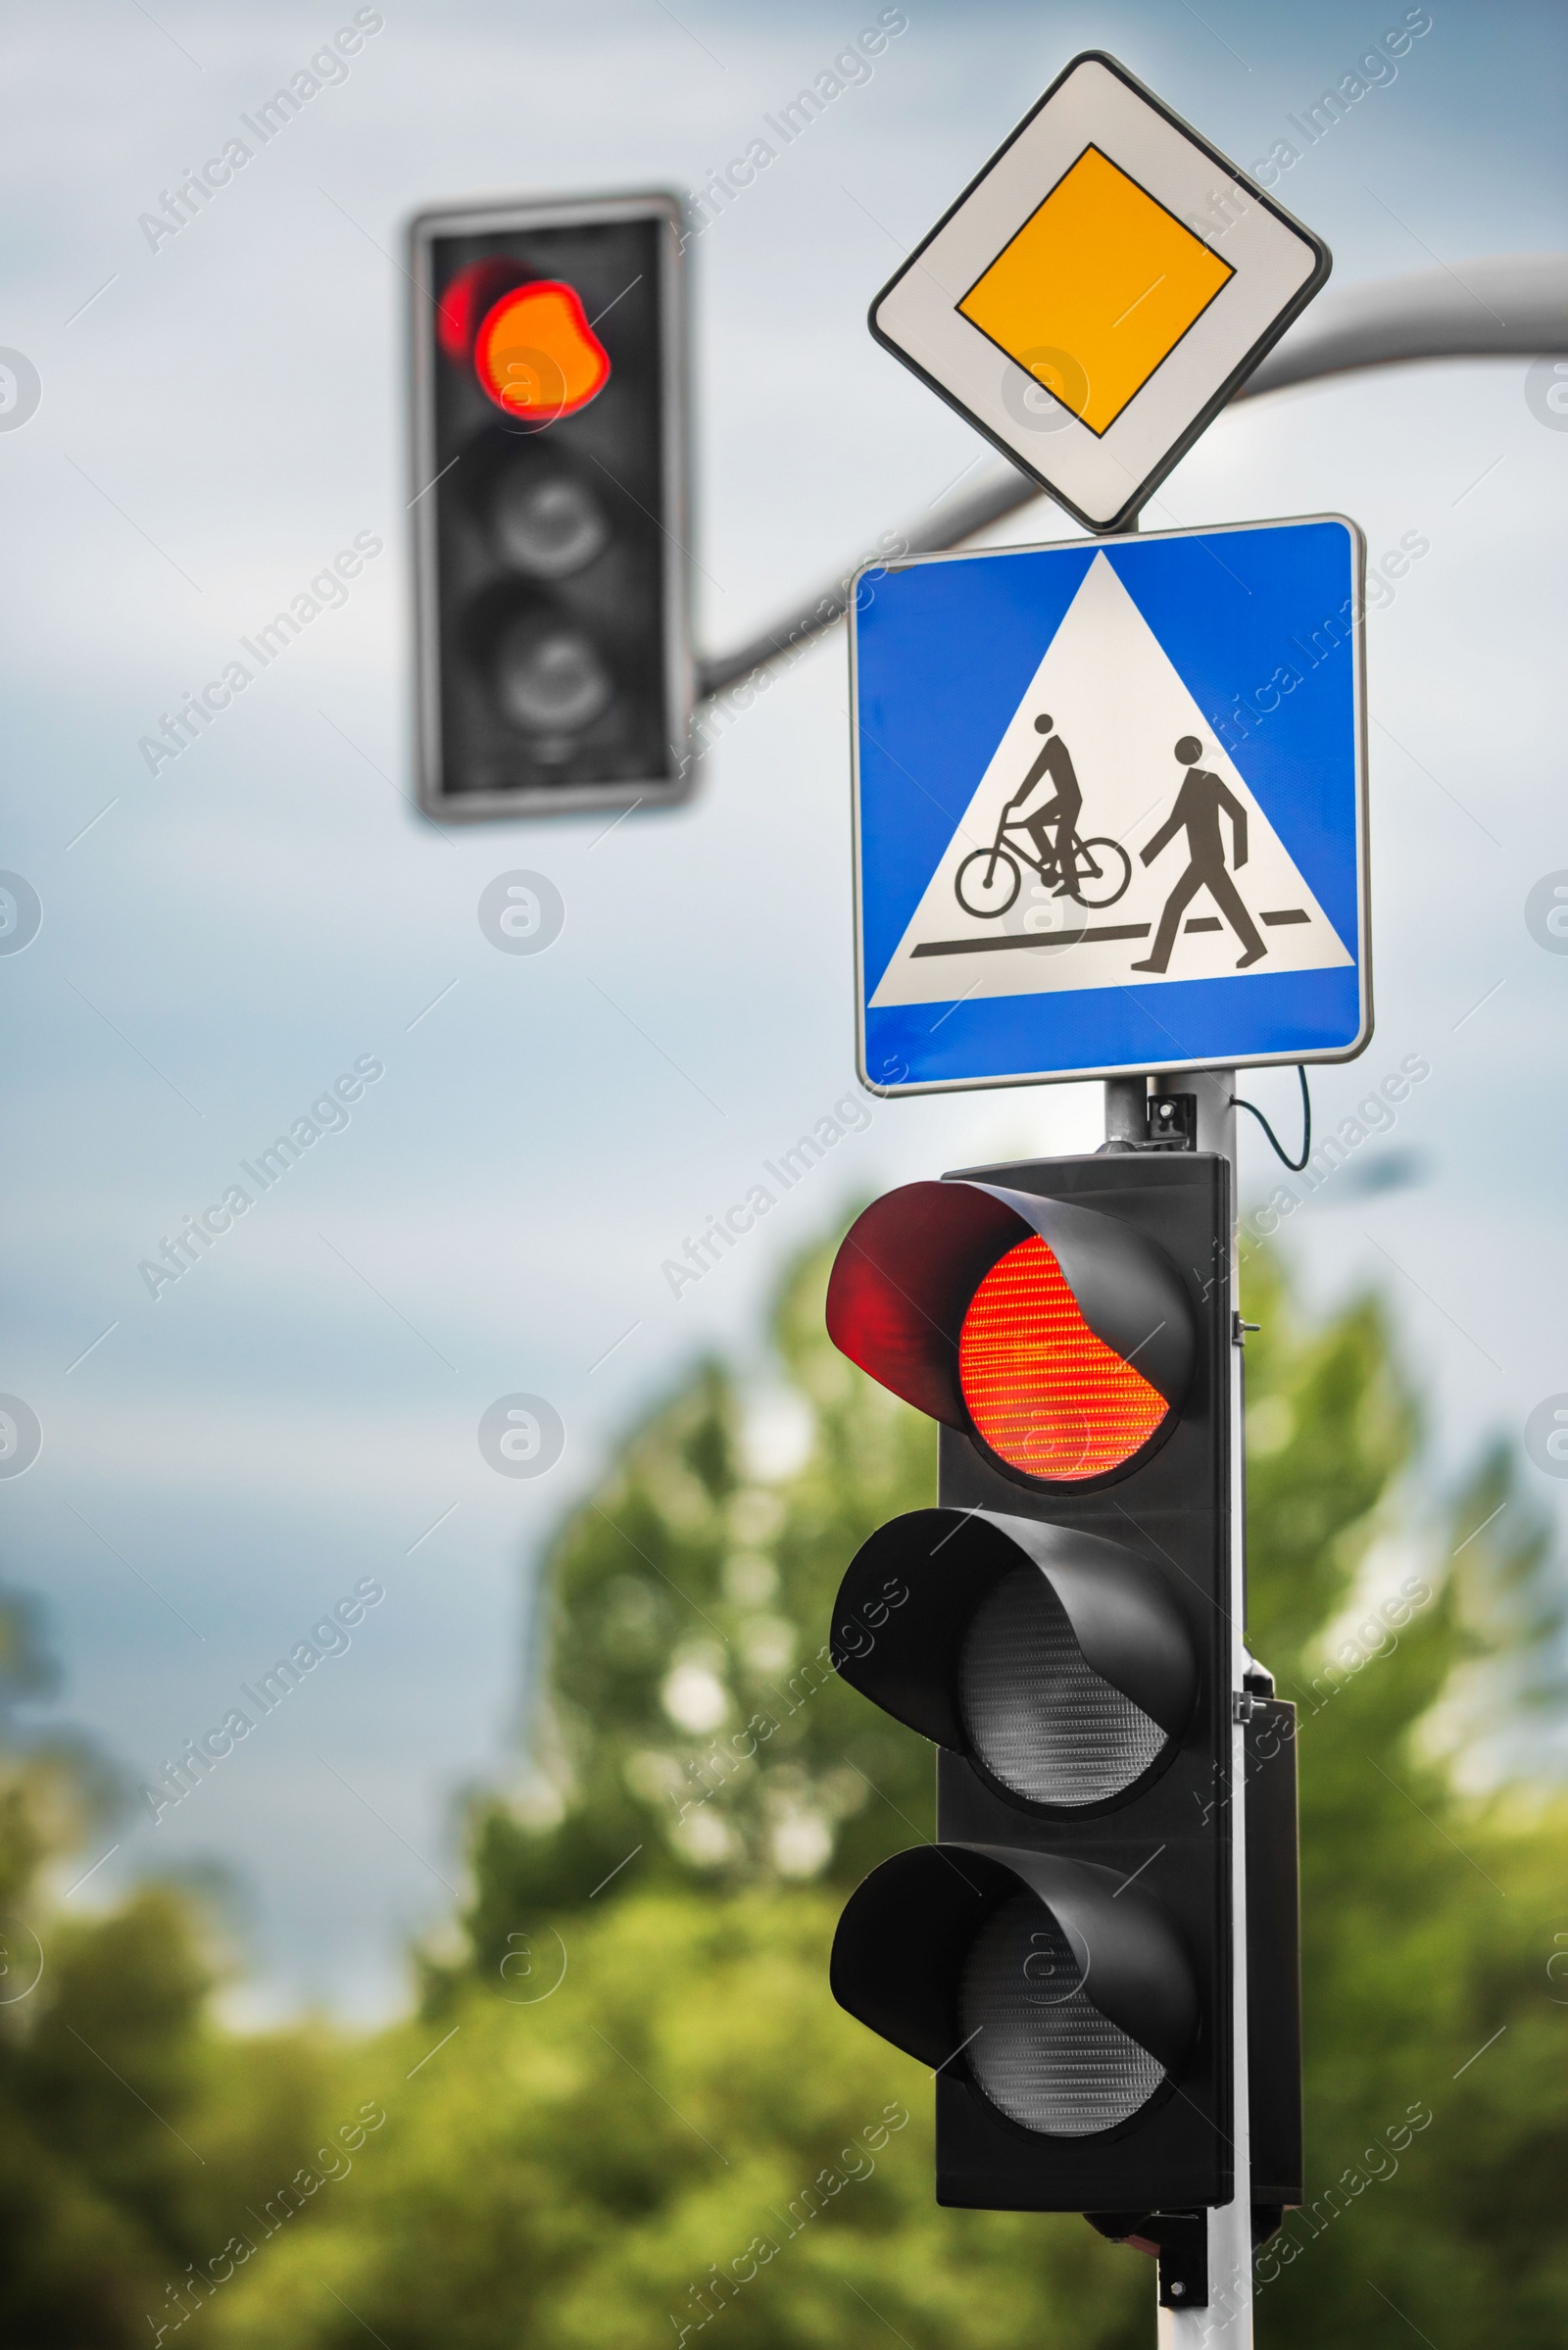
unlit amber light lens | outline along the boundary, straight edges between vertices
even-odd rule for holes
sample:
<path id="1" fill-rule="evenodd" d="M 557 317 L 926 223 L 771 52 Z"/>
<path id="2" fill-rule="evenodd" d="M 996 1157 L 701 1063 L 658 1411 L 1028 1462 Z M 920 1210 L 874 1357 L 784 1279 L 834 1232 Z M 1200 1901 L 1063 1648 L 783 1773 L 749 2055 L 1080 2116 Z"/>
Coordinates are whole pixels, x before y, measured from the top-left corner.
<path id="1" fill-rule="evenodd" d="M 986 1275 L 970 1302 L 959 1338 L 959 1379 L 966 1406 L 979 1436 L 1006 1465 L 1048 1481 L 1077 1481 L 1104 1475 L 1134 1455 L 1157 1430 L 1170 1407 L 1149 1381 L 1089 1329 L 1054 1255 L 1044 1240 L 1034 1236 L 1009 1249 Z"/>

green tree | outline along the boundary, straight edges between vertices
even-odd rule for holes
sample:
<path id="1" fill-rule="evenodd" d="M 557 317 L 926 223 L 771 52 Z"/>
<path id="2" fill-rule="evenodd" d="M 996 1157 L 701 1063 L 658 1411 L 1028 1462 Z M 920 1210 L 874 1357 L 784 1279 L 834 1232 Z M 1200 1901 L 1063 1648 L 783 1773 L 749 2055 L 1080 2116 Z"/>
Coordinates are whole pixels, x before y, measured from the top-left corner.
<path id="1" fill-rule="evenodd" d="M 741 2350 L 796 2350 L 893 2330 L 914 2350 L 979 2350 L 1031 2337 L 1113 2350 L 1151 2338 L 1152 2269 L 1072 2219 L 939 2211 L 930 2199 L 929 2079 L 833 2007 L 825 1953 L 844 1883 L 930 1829 L 930 1750 L 807 1669 L 820 1656 L 833 1590 L 854 1545 L 888 1514 L 931 1499 L 931 1430 L 834 1355 L 821 1330 L 825 1250 L 795 1270 L 775 1325 L 783 1370 L 813 1417 L 809 1454 L 790 1475 L 757 1474 L 735 1380 L 710 1363 L 634 1437 L 606 1486 L 570 1517 L 548 1566 L 546 1668 L 523 1792 L 475 1811 L 469 1964 L 429 1971 L 425 2017 L 341 2061 L 389 2117 L 348 2177 L 254 2257 L 209 2315 L 217 2342 L 344 2350 L 369 2326 L 391 2350 L 574 2349 L 714 2335 Z M 1553 2224 L 1568 2180 L 1568 2132 L 1557 2088 L 1568 1946 L 1561 1799 L 1522 1784 L 1465 1795 L 1446 1749 L 1479 1700 L 1521 1706 L 1556 1637 L 1545 1545 L 1500 1456 L 1486 1461 L 1446 1514 L 1421 1499 L 1414 1415 L 1377 1307 L 1363 1300 L 1314 1328 L 1298 1324 L 1278 1266 L 1261 1254 L 1248 1265 L 1250 1343 L 1251 1641 L 1300 1706 L 1309 2204 L 1259 2261 L 1263 2343 L 1383 2345 L 1412 2325 L 1447 2350 L 1555 2344 L 1568 2323 L 1568 2261 Z"/>
<path id="2" fill-rule="evenodd" d="M 1053 2336 L 1099 2350 L 1138 2338 L 1124 2325 L 1151 2300 L 1142 2266 L 1074 2223 L 1071 2233 L 998 2214 L 934 2214 L 930 2201 L 929 2081 L 833 2008 L 824 1988 L 834 1904 L 818 1890 L 773 1887 L 725 1892 L 641 1891 L 514 1945 L 513 1972 L 489 1985 L 471 1984 L 438 2023 L 402 2031 L 363 2058 L 364 2084 L 389 2117 L 351 2176 L 276 2244 L 267 2243 L 211 2313 L 216 2339 L 227 2350 L 360 2344 L 368 2327 L 391 2350 L 600 2350 L 728 2338 L 738 2345 L 805 2346 L 863 2339 L 889 2326 L 909 2341 L 1007 2350 L 1049 2322 Z"/>
<path id="3" fill-rule="evenodd" d="M 215 1971 L 211 1938 L 191 1901 L 176 1889 L 149 1885 L 109 1915 L 73 1919 L 48 1889 L 48 1870 L 102 1836 L 115 1796 L 113 1778 L 87 1748 L 28 1740 L 20 1709 L 52 1684 L 33 1608 L 15 1593 L 0 1593 L 0 2339 L 32 2350 L 114 2350 L 150 2341 L 149 2312 L 162 2324 L 201 2298 L 181 2282 L 223 2244 L 248 2198 L 285 2179 L 313 2126 L 319 2063 L 304 2034 L 242 2042 L 213 2030 L 204 2013 Z"/>
<path id="4" fill-rule="evenodd" d="M 1515 2350 L 1560 2341 L 1568 2315 L 1568 2261 L 1554 2218 L 1568 2186 L 1568 2125 L 1559 2091 L 1568 1988 L 1547 1974 L 1568 1910 L 1561 1858 L 1568 1809 L 1557 1792 L 1521 1784 L 1466 1800 L 1434 1732 L 1434 1708 L 1469 1688 L 1471 1730 L 1478 1672 L 1493 1708 L 1561 1701 L 1554 1667 L 1562 1615 L 1544 1528 L 1518 1491 L 1505 1452 L 1486 1456 L 1447 1513 L 1446 1537 L 1425 1559 L 1410 1539 L 1412 1412 L 1391 1373 L 1389 1339 L 1377 1309 L 1362 1303 L 1314 1333 L 1297 1330 L 1276 1265 L 1253 1260 L 1250 1311 L 1265 1327 L 1249 1348 L 1251 1620 L 1253 1642 L 1298 1704 L 1308 2202 L 1259 2263 L 1262 2340 L 1386 2341 L 1390 2308 L 1446 2346 L 1504 2340 Z M 1387 1561 L 1370 1590 L 1426 1591 L 1400 1626 L 1370 1602 L 1348 1609 L 1375 1544 Z"/>
<path id="5" fill-rule="evenodd" d="M 853 1368 L 822 1336 L 821 1299 L 831 1249 L 820 1249 L 787 1286 L 776 1336 L 796 1395 L 811 1411 L 814 1436 L 805 1466 L 781 1482 L 749 1471 L 743 1403 L 733 1375 L 711 1362 L 633 1439 L 609 1482 L 567 1523 L 544 1581 L 543 1640 L 529 1780 L 516 1799 L 483 1804 L 476 1823 L 477 1906 L 471 1924 L 483 1964 L 498 1964 L 517 1919 L 585 1905 L 613 1871 L 617 1892 L 658 1885 L 734 1886 L 778 1879 L 852 1884 L 887 1852 L 933 1829 L 931 1752 L 921 1739 L 879 1717 L 836 1679 L 827 1662 L 827 1619 L 845 1563 L 886 1516 L 935 1500 L 935 1464 L 929 1425 Z"/>

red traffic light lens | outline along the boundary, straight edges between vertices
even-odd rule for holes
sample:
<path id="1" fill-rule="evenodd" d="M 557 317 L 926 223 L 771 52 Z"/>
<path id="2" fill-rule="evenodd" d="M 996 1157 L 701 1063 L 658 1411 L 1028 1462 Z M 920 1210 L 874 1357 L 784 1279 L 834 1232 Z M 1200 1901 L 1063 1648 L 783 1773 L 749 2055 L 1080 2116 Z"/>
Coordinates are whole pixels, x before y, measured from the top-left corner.
<path id="1" fill-rule="evenodd" d="M 480 322 L 503 294 L 516 287 L 525 274 L 515 263 L 500 255 L 466 266 L 449 281 L 436 306 L 436 332 L 439 345 L 447 359 L 460 366 L 469 358 Z"/>
<path id="2" fill-rule="evenodd" d="M 1008 1248 L 979 1283 L 965 1314 L 958 1345 L 959 1385 L 974 1428 L 991 1450 L 1009 1467 L 1047 1482 L 1081 1481 L 1106 1475 L 1131 1458 L 1152 1438 L 1171 1406 L 1141 1373 L 1091 1332 L 1052 1248 L 1036 1236 Z"/>
<path id="3" fill-rule="evenodd" d="M 594 333 L 575 289 L 562 281 L 538 280 L 505 293 L 485 315 L 474 342 L 474 365 L 481 385 L 492 400 L 509 415 L 545 424 L 579 412 L 600 393 L 612 370 L 607 351 Z"/>

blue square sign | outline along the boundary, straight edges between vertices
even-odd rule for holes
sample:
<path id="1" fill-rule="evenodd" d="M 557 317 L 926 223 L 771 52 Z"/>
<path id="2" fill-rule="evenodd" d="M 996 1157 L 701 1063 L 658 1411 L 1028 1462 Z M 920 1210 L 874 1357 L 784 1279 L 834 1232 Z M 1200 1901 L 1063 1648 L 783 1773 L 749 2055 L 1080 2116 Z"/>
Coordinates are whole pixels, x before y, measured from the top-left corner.
<path id="1" fill-rule="evenodd" d="M 1372 1033 L 1366 857 L 1363 537 L 1344 516 L 910 560 L 861 572 L 852 617 L 859 1074 L 873 1092 L 895 1094 L 1195 1068 L 1353 1058 Z"/>

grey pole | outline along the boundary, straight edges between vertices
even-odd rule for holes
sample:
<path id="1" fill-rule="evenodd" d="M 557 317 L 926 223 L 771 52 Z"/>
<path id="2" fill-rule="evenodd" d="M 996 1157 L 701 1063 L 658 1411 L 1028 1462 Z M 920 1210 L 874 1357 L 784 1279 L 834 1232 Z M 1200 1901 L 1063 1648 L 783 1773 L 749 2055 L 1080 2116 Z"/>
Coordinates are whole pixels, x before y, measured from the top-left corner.
<path id="1" fill-rule="evenodd" d="M 1190 2311 L 1156 2306 L 1156 2350 L 1252 2350 L 1252 2264 L 1247 1957 L 1248 1949 L 1245 1810 L 1246 1794 L 1245 1730 L 1233 1699 L 1243 1691 L 1247 1660 L 1245 1611 L 1245 1485 L 1243 1375 L 1238 1328 L 1228 1351 L 1227 1395 L 1230 1429 L 1229 1689 L 1232 1693 L 1228 1797 L 1231 1828 L 1231 2110 L 1229 2118 L 1234 2186 L 1232 2201 L 1205 2212 L 1207 2303 Z M 1238 1297 L 1236 1071 L 1226 1068 L 1186 1073 L 1179 1082 L 1197 1096 L 1196 1149 L 1224 1155 L 1230 1160 L 1232 1212 L 1227 1242 L 1230 1295 Z M 1148 1075 L 1131 1074 L 1103 1082 L 1106 1143 L 1148 1141 Z M 1139 529 L 1136 516 L 1120 534 L 1129 535 Z"/>
<path id="2" fill-rule="evenodd" d="M 1568 353 L 1568 255 L 1500 256 L 1466 263 L 1457 270 L 1435 270 L 1323 295 L 1232 397 L 1236 402 L 1365 367 L 1462 358 L 1530 358 Z M 932 553 L 955 548 L 1045 493 L 1040 483 L 1004 460 L 988 460 L 958 496 L 942 499 L 899 534 L 906 555 Z M 699 662 L 699 696 L 710 700 L 758 671 L 794 659 L 818 635 L 842 618 L 848 607 L 847 579 L 858 563 L 746 644 Z"/>
<path id="3" fill-rule="evenodd" d="M 1129 1144 L 1146 1142 L 1148 1138 L 1148 1077 L 1140 1074 L 1104 1080 L 1104 1118 L 1105 1140 L 1107 1144 Z"/>
<path id="4" fill-rule="evenodd" d="M 1158 2312 L 1157 2350 L 1251 2350 L 1253 2339 L 1249 2050 L 1247 1996 L 1246 1755 L 1244 1728 L 1232 1707 L 1229 1803 L 1232 1828 L 1232 2125 L 1235 2193 L 1232 2203 L 1206 2213 L 1209 2305 L 1203 2310 Z M 1245 1616 L 1245 1475 L 1243 1356 L 1238 1328 L 1229 1350 L 1230 1474 L 1230 1689 L 1241 1694 L 1248 1661 Z M 1197 1148 L 1226 1155 L 1232 1167 L 1233 1215 L 1229 1238 L 1231 1297 L 1239 1305 L 1236 1197 L 1238 1177 L 1235 1069 L 1224 1068 L 1184 1075 L 1178 1082 L 1197 1093 Z"/>
<path id="5" fill-rule="evenodd" d="M 1232 2010 L 1232 2111 L 1229 2123 L 1236 2192 L 1231 2203 L 1205 2213 L 1208 2301 L 1191 2310 L 1156 2308 L 1158 2350 L 1250 2350 L 1253 2340 L 1249 2054 L 1247 1999 L 1246 1762 L 1245 1732 L 1233 1706 L 1228 1798 L 1231 1822 Z M 1246 1669 L 1244 1391 L 1241 1346 L 1233 1343 L 1229 1350 L 1231 1550 L 1229 1564 L 1230 1689 L 1240 1694 Z M 1233 1212 L 1229 1241 L 1231 1296 L 1237 1298 L 1238 1253 L 1234 1206 L 1237 1177 L 1236 1071 L 1228 1068 L 1185 1073 L 1175 1082 L 1197 1096 L 1196 1148 L 1227 1156 L 1232 1166 Z M 1139 1076 L 1104 1081 L 1106 1144 L 1146 1139 L 1148 1078 Z"/>
<path id="6" fill-rule="evenodd" d="M 1233 1710 L 1228 1799 L 1231 1819 L 1232 2056 L 1233 2105 L 1229 2124 L 1236 2190 L 1231 2204 L 1206 2211 L 1207 2305 L 1189 2311 L 1157 2308 L 1157 2350 L 1252 2350 L 1252 2267 L 1247 1983 L 1246 1777 L 1245 1731 Z M 1231 1552 L 1229 1564 L 1230 1690 L 1241 1693 L 1247 1665 L 1245 1610 L 1245 1476 L 1242 1346 L 1233 1343 L 1229 1350 Z M 1234 1206 L 1238 1177 L 1234 1068 L 1183 1073 L 1174 1083 L 1197 1096 L 1196 1148 L 1227 1156 L 1232 1166 L 1233 1216 L 1228 1240 L 1231 1296 L 1237 1299 L 1238 1254 Z M 1106 1144 L 1146 1141 L 1149 1077 L 1129 1075 L 1104 1081 Z"/>

